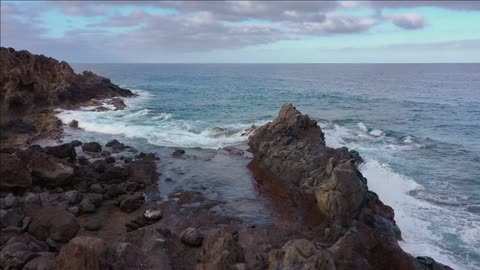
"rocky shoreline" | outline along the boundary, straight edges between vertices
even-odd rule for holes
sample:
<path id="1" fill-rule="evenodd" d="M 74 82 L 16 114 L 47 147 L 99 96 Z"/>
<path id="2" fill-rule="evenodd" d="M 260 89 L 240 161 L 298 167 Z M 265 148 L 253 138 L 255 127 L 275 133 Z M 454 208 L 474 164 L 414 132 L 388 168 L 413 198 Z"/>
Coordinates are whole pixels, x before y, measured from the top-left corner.
<path id="1" fill-rule="evenodd" d="M 0 163 L 0 222 L 1 226 L 0 257 L 2 269 L 260 269 L 452 269 L 426 257 L 413 257 L 402 250 L 398 244 L 401 234 L 394 218 L 394 210 L 381 202 L 377 195 L 368 189 L 367 179 L 359 172 L 358 167 L 362 160 L 358 153 L 345 148 L 335 149 L 326 146 L 323 132 L 314 120 L 302 114 L 291 104 L 284 104 L 275 120 L 250 132 L 249 151 L 254 155 L 248 167 L 253 174 L 258 193 L 271 202 L 274 219 L 269 222 L 258 224 L 246 223 L 243 219 L 211 211 L 224 202 L 206 198 L 200 191 L 176 191 L 158 198 L 159 166 L 165 161 L 153 153 L 143 153 L 115 139 L 105 143 L 73 141 L 48 147 L 34 145 L 37 138 L 57 138 L 63 126 L 54 117 L 53 110 L 58 107 L 71 108 L 88 105 L 96 106 L 95 110 L 107 109 L 99 100 L 109 99 L 115 109 L 123 109 L 118 98 L 134 95 L 91 72 L 73 76 L 68 64 L 44 57 L 2 48 L 2 67 L 5 60 L 11 66 L 0 73 L 2 116 L 9 119 L 2 123 Z M 190 150 L 177 149 L 170 154 L 172 159 L 182 159 Z M 39 118 L 42 114 L 56 124 L 51 129 Z M 243 151 L 229 146 L 225 152 L 235 156 Z M 71 93 L 67 99 L 58 98 L 65 92 Z M 43 95 L 48 95 L 48 101 L 37 101 Z M 18 103 L 19 95 L 29 102 Z M 28 92 L 22 89 L 31 80 Z M 58 85 L 69 85 L 62 91 Z M 25 105 L 29 110 L 18 110 Z"/>
<path id="2" fill-rule="evenodd" d="M 54 110 L 58 108 L 73 109 L 82 106 L 97 106 L 97 110 L 107 110 L 99 100 L 110 99 L 110 103 L 117 109 L 122 109 L 126 106 L 119 97 L 130 97 L 136 95 L 129 90 L 122 88 L 114 84 L 108 79 L 97 75 L 90 71 L 85 71 L 81 74 L 76 74 L 67 62 L 60 62 L 55 59 L 41 55 L 35 55 L 25 51 L 17 51 L 12 48 L 1 47 L 0 52 L 0 63 L 2 67 L 0 74 L 0 131 L 1 135 L 0 148 L 10 147 L 22 147 L 36 140 L 44 138 L 59 138 L 62 132 L 61 123 L 55 116 Z"/>

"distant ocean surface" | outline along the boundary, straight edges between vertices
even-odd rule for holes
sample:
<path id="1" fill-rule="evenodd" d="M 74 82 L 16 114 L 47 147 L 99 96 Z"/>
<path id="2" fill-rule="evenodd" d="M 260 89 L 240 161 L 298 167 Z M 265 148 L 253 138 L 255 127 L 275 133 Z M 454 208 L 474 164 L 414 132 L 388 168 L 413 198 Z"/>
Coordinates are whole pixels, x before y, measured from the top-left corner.
<path id="1" fill-rule="evenodd" d="M 115 83 L 138 92 L 140 97 L 127 99 L 127 110 L 112 112 L 64 111 L 59 114 L 64 123 L 76 118 L 83 129 L 94 134 L 113 134 L 118 138 L 123 137 L 136 145 L 215 149 L 229 145 L 245 145 L 246 137 L 240 134 L 253 124 L 260 125 L 274 118 L 280 107 L 290 101 L 301 111 L 318 120 L 326 135 L 326 144 L 333 147 L 345 146 L 359 152 L 366 160 L 361 169 L 368 180 L 369 188 L 378 193 L 383 202 L 393 207 L 404 239 L 401 246 L 413 255 L 428 255 L 457 269 L 480 269 L 480 64 L 78 64 L 73 66 L 78 73 L 87 69 L 109 78 Z M 214 127 L 226 128 L 225 132 L 211 131 Z"/>

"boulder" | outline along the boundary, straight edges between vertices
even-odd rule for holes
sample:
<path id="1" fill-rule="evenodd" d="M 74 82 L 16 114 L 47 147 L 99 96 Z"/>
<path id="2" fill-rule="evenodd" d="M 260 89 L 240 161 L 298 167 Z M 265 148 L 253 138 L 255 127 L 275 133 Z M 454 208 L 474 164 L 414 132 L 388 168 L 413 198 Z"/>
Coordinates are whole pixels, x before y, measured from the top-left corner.
<path id="1" fill-rule="evenodd" d="M 109 147 L 115 150 L 119 151 L 123 151 L 125 149 L 125 145 L 124 144 L 119 142 L 119 141 L 115 139 L 110 141 L 104 146 Z"/>
<path id="2" fill-rule="evenodd" d="M 150 208 L 146 210 L 145 211 L 143 215 L 144 218 L 148 221 L 157 221 L 161 219 L 162 217 L 162 211 L 160 208 L 154 207 L 156 208 Z"/>
<path id="3" fill-rule="evenodd" d="M 24 196 L 23 201 L 25 206 L 41 207 L 42 206 L 42 202 L 39 194 L 35 194 L 30 192 L 27 192 Z"/>
<path id="4" fill-rule="evenodd" d="M 6 197 L 1 200 L 1 207 L 6 209 L 11 208 L 18 206 L 20 202 L 17 197 L 16 197 L 11 193 L 9 193 Z"/>
<path id="5" fill-rule="evenodd" d="M 61 206 L 55 207 L 48 207 L 37 209 L 29 213 L 29 215 L 32 219 L 30 226 L 28 227 L 28 231 L 39 239 L 44 240 L 48 238 L 54 241 L 62 243 L 66 243 L 76 235 L 80 228 L 80 227 L 75 218 L 72 214 L 68 212 Z"/>
<path id="6" fill-rule="evenodd" d="M 15 154 L 0 153 L 0 174 L 2 178 L 0 182 L 0 188 L 23 188 L 31 186 L 32 182 L 32 178 L 26 163 L 14 155 Z"/>
<path id="7" fill-rule="evenodd" d="M 105 195 L 108 198 L 114 198 L 118 196 L 126 193 L 126 191 L 123 185 L 117 184 L 112 184 L 108 189 Z"/>
<path id="8" fill-rule="evenodd" d="M 75 146 L 71 143 L 66 143 L 60 145 L 47 147 L 45 148 L 47 154 L 52 155 L 59 158 L 68 158 L 71 160 L 75 160 L 77 156 L 76 153 Z"/>
<path id="9" fill-rule="evenodd" d="M 82 199 L 82 195 L 79 191 L 75 190 L 71 190 L 64 193 L 64 197 L 70 205 L 72 205 L 80 203 Z"/>
<path id="10" fill-rule="evenodd" d="M 105 158 L 105 162 L 109 164 L 112 164 L 116 162 L 116 159 L 114 157 L 110 156 Z"/>
<path id="11" fill-rule="evenodd" d="M 77 140 L 72 140 L 71 143 L 74 147 L 77 147 L 82 145 L 83 143 L 81 141 Z"/>
<path id="12" fill-rule="evenodd" d="M 203 242 L 200 262 L 195 269 L 202 270 L 207 270 L 238 269 L 237 266 L 244 265 L 244 256 L 243 249 L 240 247 L 232 234 L 222 229 L 219 229 L 209 234 Z"/>
<path id="13" fill-rule="evenodd" d="M 90 191 L 90 192 L 94 193 L 101 194 L 105 193 L 105 189 L 99 184 L 95 183 L 97 184 L 92 184 L 89 189 Z"/>
<path id="14" fill-rule="evenodd" d="M 56 253 L 52 252 L 39 252 L 41 253 L 37 253 L 38 257 L 36 257 L 29 261 L 22 269 L 23 270 L 49 270 L 55 261 Z"/>
<path id="15" fill-rule="evenodd" d="M 129 195 L 124 195 L 119 199 L 120 203 L 119 205 L 121 210 L 126 211 L 124 212 L 130 213 L 134 211 L 140 207 L 144 202 L 144 196 L 145 195 L 136 193 L 137 194 Z"/>
<path id="16" fill-rule="evenodd" d="M 84 143 L 82 146 L 82 150 L 86 152 L 100 153 L 102 150 L 102 148 L 100 144 L 96 142 L 87 142 L 89 143 Z"/>
<path id="17" fill-rule="evenodd" d="M 181 156 L 185 154 L 185 150 L 181 149 L 176 149 L 172 154 L 173 157 L 177 157 Z"/>
<path id="18" fill-rule="evenodd" d="M 183 243 L 187 245 L 195 247 L 200 246 L 201 246 L 203 241 L 204 237 L 200 231 L 198 229 L 190 227 L 186 229 L 180 234 L 180 238 Z"/>
<path id="19" fill-rule="evenodd" d="M 61 248 L 60 252 L 56 258 L 51 270 L 61 270 L 65 269 L 74 270 L 98 270 L 111 269 L 111 258 L 109 258 L 109 249 L 107 244 L 104 240 L 94 237 L 80 236 L 73 239 L 67 244 Z"/>
<path id="20" fill-rule="evenodd" d="M 0 226 L 1 228 L 14 227 L 21 227 L 24 217 L 24 213 L 19 209 L 11 209 L 7 210 L 1 209 L 0 212 Z"/>
<path id="21" fill-rule="evenodd" d="M 66 164 L 56 157 L 40 152 L 32 152 L 30 165 L 32 174 L 37 180 L 41 184 L 58 186 L 67 184 L 70 179 L 74 174 L 74 169 Z"/>
<path id="22" fill-rule="evenodd" d="M 24 234 L 22 235 L 13 237 L 5 244 L 0 252 L 0 259 L 1 265 L 3 269 L 20 269 L 27 263 L 38 256 L 38 255 L 48 251 L 48 246 L 43 242 L 39 241 L 34 237 L 28 234 Z"/>
<path id="23" fill-rule="evenodd" d="M 78 124 L 79 124 L 77 120 L 73 119 L 75 120 L 73 120 L 69 123 L 69 127 L 74 128 L 79 128 Z"/>
<path id="24" fill-rule="evenodd" d="M 90 163 L 90 162 L 87 157 L 81 156 L 83 157 L 79 157 L 78 160 L 78 164 L 81 165 L 89 165 Z"/>

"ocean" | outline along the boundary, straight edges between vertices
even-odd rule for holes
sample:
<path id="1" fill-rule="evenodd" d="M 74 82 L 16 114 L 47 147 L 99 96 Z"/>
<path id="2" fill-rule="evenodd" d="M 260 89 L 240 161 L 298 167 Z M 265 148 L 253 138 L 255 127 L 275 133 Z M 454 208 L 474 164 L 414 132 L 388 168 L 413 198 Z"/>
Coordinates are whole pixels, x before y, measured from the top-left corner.
<path id="1" fill-rule="evenodd" d="M 246 165 L 248 160 L 216 154 L 215 149 L 230 145 L 246 148 L 247 136 L 241 136 L 245 129 L 254 124 L 261 125 L 273 119 L 282 105 L 287 102 L 293 103 L 299 110 L 317 120 L 325 133 L 327 145 L 333 147 L 345 146 L 359 152 L 366 161 L 361 167 L 370 189 L 378 193 L 383 202 L 393 207 L 403 238 L 400 246 L 413 255 L 428 255 L 457 269 L 480 269 L 480 64 L 74 64 L 74 69 L 78 72 L 88 69 L 138 93 L 138 97 L 126 99 L 128 108 L 122 111 L 92 112 L 85 109 L 76 111 L 60 111 L 59 116 L 65 124 L 74 119 L 78 120 L 82 131 L 66 129 L 66 138 L 105 141 L 114 137 L 140 149 L 161 153 L 161 177 L 172 176 L 174 183 L 159 182 L 161 195 L 182 188 L 205 190 L 208 196 L 228 201 L 225 207 L 243 218 L 261 222 L 265 214 Z M 181 147 L 199 158 L 188 161 L 170 159 L 171 147 Z"/>

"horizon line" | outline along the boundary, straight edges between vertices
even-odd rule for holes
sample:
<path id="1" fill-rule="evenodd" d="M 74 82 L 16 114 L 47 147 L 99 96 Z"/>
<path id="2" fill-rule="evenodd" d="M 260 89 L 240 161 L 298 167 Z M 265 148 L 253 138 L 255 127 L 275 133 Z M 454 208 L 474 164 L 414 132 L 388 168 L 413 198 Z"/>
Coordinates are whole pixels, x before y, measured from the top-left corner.
<path id="1" fill-rule="evenodd" d="M 68 63 L 73 64 L 199 64 L 203 65 L 214 64 L 225 64 L 223 65 L 231 64 L 240 64 L 238 65 L 247 64 L 258 64 L 260 65 L 277 64 L 281 65 L 286 64 L 300 65 L 303 64 L 340 64 L 338 65 L 347 64 L 360 64 L 358 65 L 367 64 L 480 64 L 480 62 L 309 62 L 305 63 L 297 62 L 284 62 L 286 63 L 278 62 L 218 62 L 83 62 L 67 61 Z"/>

